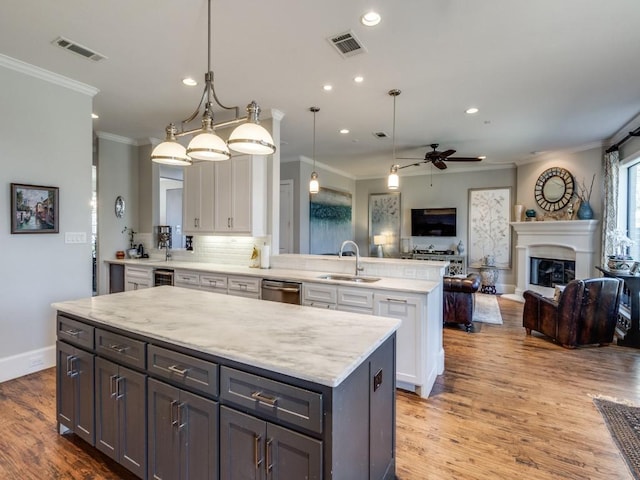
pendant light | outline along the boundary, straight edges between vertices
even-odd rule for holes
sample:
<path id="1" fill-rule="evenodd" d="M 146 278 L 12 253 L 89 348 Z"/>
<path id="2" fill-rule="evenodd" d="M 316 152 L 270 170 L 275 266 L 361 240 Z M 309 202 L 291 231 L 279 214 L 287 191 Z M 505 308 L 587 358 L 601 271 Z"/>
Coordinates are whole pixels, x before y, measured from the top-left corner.
<path id="1" fill-rule="evenodd" d="M 393 97 L 393 119 L 392 142 L 392 164 L 388 178 L 387 185 L 390 190 L 397 190 L 399 187 L 398 166 L 395 162 L 396 160 L 395 155 L 395 140 L 396 118 L 396 97 L 401 94 L 401 91 L 397 89 L 393 89 L 388 92 L 389 95 Z"/>
<path id="2" fill-rule="evenodd" d="M 229 107 L 222 104 L 217 97 L 214 87 L 214 76 L 211 67 L 211 0 L 208 0 L 208 22 L 207 65 L 208 69 L 205 75 L 205 86 L 199 103 L 195 111 L 187 118 L 181 121 L 181 129 L 179 133 L 173 124 L 168 125 L 166 139 L 154 149 L 151 155 L 152 161 L 159 163 L 168 163 L 174 165 L 191 165 L 192 159 L 206 161 L 218 161 L 230 159 L 231 154 L 229 149 L 242 153 L 258 155 L 274 154 L 276 148 L 272 138 L 268 131 L 259 124 L 260 108 L 254 100 L 247 107 L 247 117 L 239 117 L 239 107 Z M 231 120 L 214 124 L 213 101 L 223 110 L 235 110 L 235 117 Z M 215 128 L 230 126 L 240 124 L 231 134 L 228 143 L 214 133 Z M 185 125 L 195 119 L 204 105 L 201 128 L 185 130 Z M 176 137 L 196 134 L 185 150 L 177 141 Z"/>
<path id="3" fill-rule="evenodd" d="M 314 119 L 313 122 L 313 148 L 312 153 L 313 165 L 313 169 L 309 185 L 309 190 L 310 194 L 315 194 L 319 192 L 319 186 L 318 175 L 315 169 L 315 161 L 316 153 L 315 155 L 316 139 L 316 113 L 321 109 L 318 107 L 310 107 L 309 109 L 313 114 Z"/>

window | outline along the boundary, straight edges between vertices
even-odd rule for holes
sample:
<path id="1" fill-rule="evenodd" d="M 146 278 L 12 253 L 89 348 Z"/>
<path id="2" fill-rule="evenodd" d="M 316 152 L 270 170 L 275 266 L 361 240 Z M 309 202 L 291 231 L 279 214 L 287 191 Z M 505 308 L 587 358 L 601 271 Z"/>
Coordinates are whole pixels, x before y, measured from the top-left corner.
<path id="1" fill-rule="evenodd" d="M 627 235 L 634 241 L 630 253 L 634 259 L 640 259 L 640 162 L 636 162 L 627 168 L 627 193 L 626 197 L 627 201 L 626 210 L 627 211 L 626 220 Z M 626 198 L 621 190 L 620 199 Z M 621 179 L 624 177 L 621 174 Z"/>

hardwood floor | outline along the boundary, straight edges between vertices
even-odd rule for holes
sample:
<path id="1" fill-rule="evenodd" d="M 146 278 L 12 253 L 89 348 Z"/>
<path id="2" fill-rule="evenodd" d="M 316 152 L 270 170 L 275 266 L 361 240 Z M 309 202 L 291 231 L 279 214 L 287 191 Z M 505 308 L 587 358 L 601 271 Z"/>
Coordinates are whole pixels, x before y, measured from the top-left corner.
<path id="1" fill-rule="evenodd" d="M 589 395 L 600 394 L 640 402 L 640 350 L 614 346 L 566 350 L 537 334 L 527 337 L 521 325 L 522 304 L 499 299 L 504 325 L 475 324 L 473 334 L 453 326 L 445 328 L 444 341 L 446 358 L 445 373 L 439 378 L 430 398 L 423 400 L 413 394 L 399 391 L 397 406 L 397 477 L 403 480 L 494 479 L 632 479 Z M 61 436 L 56 433 L 54 368 L 0 384 L 0 480 L 58 479 L 99 480 L 129 480 L 135 477 L 73 436 Z"/>

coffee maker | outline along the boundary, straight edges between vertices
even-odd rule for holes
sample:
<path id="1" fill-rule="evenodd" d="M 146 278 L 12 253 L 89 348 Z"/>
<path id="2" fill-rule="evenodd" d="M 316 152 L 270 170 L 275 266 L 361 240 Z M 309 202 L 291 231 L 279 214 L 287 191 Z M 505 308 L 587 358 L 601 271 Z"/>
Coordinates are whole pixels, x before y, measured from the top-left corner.
<path id="1" fill-rule="evenodd" d="M 172 226 L 157 226 L 158 244 L 158 249 L 164 249 L 162 248 L 172 249 Z"/>

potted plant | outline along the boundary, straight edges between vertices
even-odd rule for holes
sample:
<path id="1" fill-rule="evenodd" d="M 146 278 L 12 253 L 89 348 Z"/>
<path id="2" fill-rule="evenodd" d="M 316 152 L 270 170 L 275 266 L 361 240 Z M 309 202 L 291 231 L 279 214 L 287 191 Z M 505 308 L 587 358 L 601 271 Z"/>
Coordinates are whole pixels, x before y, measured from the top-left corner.
<path id="1" fill-rule="evenodd" d="M 629 247 L 635 243 L 626 235 L 625 230 L 617 229 L 608 233 L 608 237 L 611 241 L 614 247 L 614 254 L 608 256 L 607 268 L 610 270 L 617 273 L 627 273 L 633 264 L 634 262 L 632 256 L 629 255 Z"/>
<path id="2" fill-rule="evenodd" d="M 578 219 L 584 220 L 593 219 L 593 212 L 592 208 L 590 204 L 590 199 L 592 192 L 593 186 L 595 179 L 595 175 L 594 173 L 590 187 L 587 190 L 586 184 L 584 181 L 578 184 L 576 194 L 580 201 L 580 205 L 578 209 L 577 214 Z"/>

